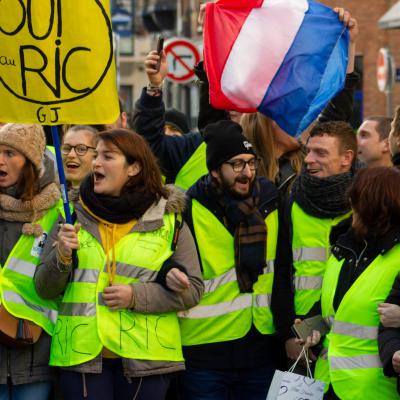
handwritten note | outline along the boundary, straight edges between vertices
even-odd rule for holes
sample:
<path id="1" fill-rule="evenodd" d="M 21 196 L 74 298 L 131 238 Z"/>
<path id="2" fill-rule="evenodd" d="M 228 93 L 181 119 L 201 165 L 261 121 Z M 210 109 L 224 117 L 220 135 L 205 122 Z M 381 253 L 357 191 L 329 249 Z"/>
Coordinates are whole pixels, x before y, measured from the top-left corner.
<path id="1" fill-rule="evenodd" d="M 269 390 L 267 400 L 322 400 L 324 393 L 324 383 L 307 377 L 290 372 L 285 372 L 276 370 Z"/>

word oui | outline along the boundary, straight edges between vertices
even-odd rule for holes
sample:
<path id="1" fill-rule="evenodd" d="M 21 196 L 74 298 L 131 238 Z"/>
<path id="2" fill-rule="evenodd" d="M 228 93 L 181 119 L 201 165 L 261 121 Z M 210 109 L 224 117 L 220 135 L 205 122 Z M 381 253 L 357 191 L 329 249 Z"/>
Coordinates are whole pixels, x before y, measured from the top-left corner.
<path id="1" fill-rule="evenodd" d="M 96 89 L 104 77 L 111 63 L 112 55 L 112 44 L 107 38 L 110 49 L 109 60 L 100 72 L 91 88 L 87 83 L 78 84 L 73 82 L 77 62 L 82 63 L 83 59 L 87 62 L 95 55 L 90 45 L 69 45 L 66 40 L 62 46 L 63 31 L 67 22 L 62 18 L 68 14 L 63 15 L 62 0 L 43 0 L 39 2 L 31 0 L 16 0 L 13 6 L 13 13 L 16 17 L 7 21 L 7 25 L 0 23 L 0 33 L 11 39 L 15 36 L 15 42 L 19 43 L 17 60 L 0 56 L 0 65 L 10 65 L 15 66 L 17 61 L 20 69 L 20 79 L 18 84 L 10 78 L 3 78 L 4 85 L 14 96 L 44 105 L 57 104 L 61 101 L 68 102 L 86 96 Z M 52 92 L 53 100 L 42 101 L 36 98 L 39 90 L 30 84 L 38 81 Z M 111 24 L 99 0 L 93 0 L 89 3 L 98 10 L 104 18 L 103 22 L 111 33 Z M 43 8 L 44 1 L 48 1 L 44 9 L 48 10 L 48 17 L 39 20 L 35 17 L 35 8 Z M 19 41 L 18 34 L 26 35 L 24 41 Z M 65 99 L 66 92 L 72 94 L 72 98 Z M 49 41 L 53 42 L 49 51 Z"/>

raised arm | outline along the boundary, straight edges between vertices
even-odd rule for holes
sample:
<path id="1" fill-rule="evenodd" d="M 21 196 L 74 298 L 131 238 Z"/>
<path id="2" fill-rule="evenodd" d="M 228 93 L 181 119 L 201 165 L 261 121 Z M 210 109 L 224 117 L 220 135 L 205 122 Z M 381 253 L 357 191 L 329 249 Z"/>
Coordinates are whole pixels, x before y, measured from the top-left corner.
<path id="1" fill-rule="evenodd" d="M 132 118 L 129 122 L 132 128 L 146 139 L 160 163 L 161 168 L 167 179 L 167 183 L 174 182 L 175 178 L 179 171 L 202 142 L 202 138 L 200 134 L 193 132 L 188 133 L 182 136 L 168 136 L 164 134 L 165 118 L 165 105 L 163 101 L 162 84 L 167 73 L 167 63 L 164 54 L 162 58 L 159 72 L 154 68 L 159 58 L 156 51 L 152 51 L 147 56 L 145 62 L 145 69 L 149 82 L 148 87 L 143 89 L 140 98 L 136 101 L 134 112 Z"/>

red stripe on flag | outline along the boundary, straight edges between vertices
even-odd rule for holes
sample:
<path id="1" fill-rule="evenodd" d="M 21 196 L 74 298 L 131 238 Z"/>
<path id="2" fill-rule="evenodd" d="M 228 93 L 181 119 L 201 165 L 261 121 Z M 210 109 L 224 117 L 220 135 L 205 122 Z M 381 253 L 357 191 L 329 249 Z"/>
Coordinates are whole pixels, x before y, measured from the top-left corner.
<path id="1" fill-rule="evenodd" d="M 210 102 L 215 108 L 233 110 L 237 108 L 223 93 L 221 89 L 221 79 L 225 64 L 235 41 L 239 34 L 242 27 L 253 8 L 259 8 L 263 4 L 264 0 L 220 0 L 216 3 L 208 3 L 206 7 L 206 14 L 204 30 L 204 64 L 210 85 Z M 255 112 L 257 109 L 241 110 L 247 112 Z"/>

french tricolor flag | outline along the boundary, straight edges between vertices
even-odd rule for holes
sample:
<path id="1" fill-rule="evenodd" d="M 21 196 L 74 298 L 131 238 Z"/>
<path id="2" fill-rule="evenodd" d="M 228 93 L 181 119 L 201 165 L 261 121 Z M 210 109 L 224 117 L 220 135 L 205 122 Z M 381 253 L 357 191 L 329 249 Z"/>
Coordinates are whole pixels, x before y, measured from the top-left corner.
<path id="1" fill-rule="evenodd" d="M 292 135 L 300 135 L 315 119 L 331 98 L 343 87 L 347 68 L 349 36 L 347 30 L 332 9 L 311 0 L 220 0 L 215 3 L 207 4 L 204 31 L 204 62 L 210 85 L 210 102 L 216 108 L 246 112 L 258 111 L 272 118 L 283 130 Z"/>

